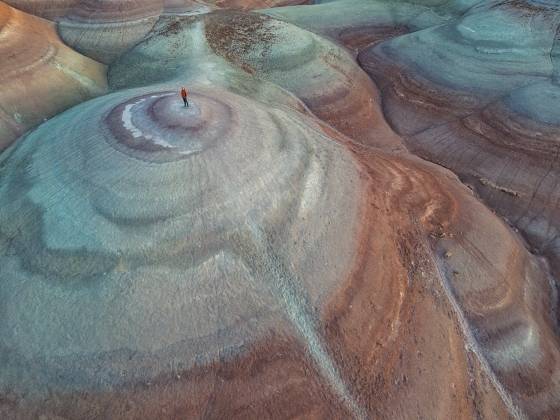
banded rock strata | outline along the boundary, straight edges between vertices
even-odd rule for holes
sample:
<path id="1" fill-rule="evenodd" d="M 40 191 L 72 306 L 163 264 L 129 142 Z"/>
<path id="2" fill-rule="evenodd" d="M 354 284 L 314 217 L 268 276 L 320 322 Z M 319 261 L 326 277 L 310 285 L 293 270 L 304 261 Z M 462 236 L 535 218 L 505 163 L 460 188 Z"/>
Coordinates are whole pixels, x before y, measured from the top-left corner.
<path id="1" fill-rule="evenodd" d="M 354 50 L 358 50 L 372 43 L 400 34 L 427 28 L 441 24 L 458 17 L 482 0 L 372 0 L 368 1 L 358 0 L 316 0 L 313 5 L 264 9 L 260 11 L 281 20 L 289 22 L 306 29 L 322 35 L 339 41 Z"/>
<path id="2" fill-rule="evenodd" d="M 176 15 L 188 15 L 204 13 L 217 8 L 251 9 L 266 6 L 270 7 L 302 3 L 306 0 L 231 0 L 209 1 L 183 0 L 61 0 L 51 1 L 23 0 L 7 0 L 6 3 L 23 11 L 57 21 L 59 34 L 66 44 L 89 57 L 106 64 L 110 63 L 148 34 L 162 13 Z"/>
<path id="3" fill-rule="evenodd" d="M 190 2 L 157 3 L 164 15 L 123 54 L 117 51 L 108 76 L 114 93 L 70 109 L 26 135 L 0 157 L 0 354 L 0 418 L 83 418 L 89 416 L 128 418 L 522 418 L 555 419 L 560 408 L 559 357 L 555 246 L 557 109 L 557 9 L 553 1 L 377 1 L 333 0 L 310 6 L 263 11 L 268 15 L 226 11 L 186 17 L 207 10 Z M 521 228 L 522 238 L 449 171 L 408 154 L 383 117 L 401 134 L 410 150 L 453 169 L 492 207 L 507 216 L 526 205 L 526 219 L 511 220 Z M 192 88 L 191 106 L 184 109 L 176 91 L 181 84 Z M 334 42 L 350 46 L 381 91 L 361 72 L 352 55 Z M 98 22 L 126 20 L 117 9 L 95 16 Z M 515 182 L 505 183 L 515 162 L 521 166 Z M 537 246 L 546 258 L 531 253 Z"/>
<path id="4" fill-rule="evenodd" d="M 58 20 L 58 29 L 62 39 L 70 46 L 83 53 L 99 61 L 107 64 L 111 62 L 144 37 L 151 29 L 163 11 L 163 0 L 80 0 L 66 15 Z"/>
<path id="5" fill-rule="evenodd" d="M 106 91 L 107 85 L 104 66 L 86 57 L 82 56 L 64 45 L 59 38 L 52 24 L 14 9 L 0 2 L 0 82 L 2 86 L 0 93 L 0 150 L 4 149 L 27 130 L 46 119 L 69 107 Z"/>
<path id="6" fill-rule="evenodd" d="M 401 142 L 388 127 L 375 100 L 377 92 L 375 87 L 346 51 L 332 43 L 296 26 L 256 14 L 226 11 L 221 11 L 208 14 L 201 18 L 173 18 L 161 21 L 150 36 L 125 54 L 111 66 L 109 74 L 110 83 L 114 89 L 174 80 L 178 83 L 183 83 L 190 78 L 197 79 L 207 74 L 228 74 L 220 79 L 231 79 L 231 74 L 241 71 L 246 76 L 253 76 L 287 90 L 302 100 L 313 113 L 360 143 L 393 149 L 400 149 Z M 228 83 L 213 76 L 212 83 Z"/>
<path id="7" fill-rule="evenodd" d="M 328 360 L 313 329 L 313 312 L 347 274 L 352 261 L 352 244 L 360 214 L 360 174 L 348 151 L 327 140 L 317 127 L 293 112 L 274 110 L 222 90 L 193 89 L 190 108 L 184 108 L 173 91 L 149 89 L 112 94 L 78 106 L 41 126 L 4 157 L 2 165 L 1 209 L 3 326 L 0 340 L 4 357 L 2 386 L 26 391 L 107 388 L 141 381 L 210 363 L 229 352 L 235 354 L 288 320 L 311 342 L 319 357 Z M 341 249 L 319 246 L 337 241 Z"/>
<path id="8" fill-rule="evenodd" d="M 115 93 L 74 108 L 40 127 L 2 157 L 2 212 L 2 288 L 4 321 L 0 335 L 4 357 L 1 382 L 10 403 L 2 408 L 7 415 L 81 416 L 105 406 L 106 413 L 127 418 L 168 415 L 221 417 L 236 413 L 240 417 L 307 415 L 311 417 L 442 416 L 550 417 L 558 410 L 557 360 L 559 356 L 552 315 L 553 302 L 545 264 L 524 250 L 523 242 L 448 172 L 405 155 L 396 155 L 356 146 L 328 126 L 293 111 L 268 109 L 259 103 L 222 90 L 194 87 L 189 110 L 162 85 Z M 20 391 L 36 396 L 17 401 Z M 99 116 L 82 122 L 84 112 Z M 441 386 L 452 391 L 441 396 Z M 545 365 L 551 375 L 541 375 Z"/>
<path id="9" fill-rule="evenodd" d="M 394 128 L 404 137 L 411 151 L 450 168 L 471 184 L 486 202 L 522 231 L 535 251 L 550 258 L 557 278 L 560 262 L 558 229 L 560 223 L 558 177 L 559 117 L 557 103 L 559 90 L 556 77 L 557 63 L 554 54 L 560 17 L 558 7 L 549 2 L 518 2 L 507 1 L 478 5 L 458 21 L 393 39 L 366 50 L 360 56 L 360 61 L 382 89 L 385 115 Z"/>

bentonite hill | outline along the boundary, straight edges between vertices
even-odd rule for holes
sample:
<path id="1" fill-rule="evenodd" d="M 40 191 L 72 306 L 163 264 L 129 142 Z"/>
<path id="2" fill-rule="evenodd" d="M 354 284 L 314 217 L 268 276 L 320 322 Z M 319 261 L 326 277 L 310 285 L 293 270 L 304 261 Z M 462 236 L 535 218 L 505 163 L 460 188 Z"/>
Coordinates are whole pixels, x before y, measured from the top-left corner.
<path id="1" fill-rule="evenodd" d="M 560 327 L 558 287 L 560 278 L 560 0 L 5 0 L 0 2 L 0 419 L 560 419 Z M 182 86 L 187 88 L 188 107 L 180 95 Z"/>

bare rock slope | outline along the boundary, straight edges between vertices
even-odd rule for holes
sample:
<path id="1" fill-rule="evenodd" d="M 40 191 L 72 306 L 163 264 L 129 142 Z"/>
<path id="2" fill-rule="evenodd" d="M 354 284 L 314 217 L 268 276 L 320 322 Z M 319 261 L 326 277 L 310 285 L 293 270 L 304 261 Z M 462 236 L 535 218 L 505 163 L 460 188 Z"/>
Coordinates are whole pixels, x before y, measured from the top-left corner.
<path id="1" fill-rule="evenodd" d="M 360 53 L 360 61 L 382 90 L 385 115 L 393 127 L 402 135 L 411 151 L 451 169 L 472 185 L 485 201 L 521 230 L 535 251 L 550 258 L 557 276 L 560 268 L 559 237 L 558 231 L 560 227 L 558 151 L 560 146 L 560 119 L 558 97 L 556 44 L 560 12 L 555 2 L 509 2 L 481 4 L 456 21 L 384 42 Z"/>
<path id="2" fill-rule="evenodd" d="M 359 418 L 556 419 L 560 408 L 560 344 L 558 332 L 556 162 L 559 118 L 556 109 L 558 9 L 553 1 L 385 0 L 330 0 L 311 5 L 269 9 L 256 13 L 210 9 L 217 7 L 247 7 L 250 3 L 132 2 L 124 10 L 115 2 L 74 2 L 69 13 L 52 12 L 61 32 L 69 20 L 83 25 L 84 45 L 110 65 L 108 76 L 111 93 L 71 108 L 18 139 L 0 158 L 0 418 Z M 186 108 L 176 92 L 183 84 L 192 91 Z M 112 37 L 113 29 L 133 35 L 99 45 Z"/>
<path id="3" fill-rule="evenodd" d="M 27 130 L 48 118 L 80 102 L 106 92 L 107 86 L 104 66 L 88 58 L 81 55 L 64 45 L 58 36 L 53 24 L 33 16 L 28 15 L 0 2 L 0 146 L 0 150 L 4 149 Z"/>

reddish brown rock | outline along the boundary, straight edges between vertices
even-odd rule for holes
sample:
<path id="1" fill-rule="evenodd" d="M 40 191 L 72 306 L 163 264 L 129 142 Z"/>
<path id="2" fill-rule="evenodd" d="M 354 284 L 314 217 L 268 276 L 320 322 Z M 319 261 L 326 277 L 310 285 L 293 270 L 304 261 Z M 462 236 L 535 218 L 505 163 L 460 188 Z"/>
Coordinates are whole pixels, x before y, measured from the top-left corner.
<path id="1" fill-rule="evenodd" d="M 362 144 L 390 149 L 402 148 L 401 141 L 387 125 L 377 101 L 378 93 L 375 86 L 346 50 L 327 40 L 293 25 L 254 13 L 231 11 L 217 11 L 198 17 L 161 19 L 149 38 L 135 46 L 112 65 L 109 72 L 110 82 L 114 88 L 123 88 L 173 80 L 179 84 L 205 77 L 215 77 L 210 83 L 223 83 L 236 89 L 237 80 L 244 79 L 247 86 L 257 86 L 265 82 L 290 92 L 302 101 L 312 113 Z M 161 60 L 165 60 L 166 66 L 161 66 Z M 208 72 L 209 65 L 213 70 Z"/>
<path id="2" fill-rule="evenodd" d="M 73 105 L 103 93 L 106 89 L 105 66 L 79 54 L 64 45 L 59 38 L 53 24 L 15 9 L 0 2 L 0 70 L 0 83 L 2 87 L 0 91 L 0 150 L 4 149 L 30 128 Z"/>
<path id="3" fill-rule="evenodd" d="M 560 134 L 560 120 L 556 105 L 560 89 L 554 77 L 557 65 L 550 57 L 557 41 L 556 32 L 560 18 L 557 10 L 551 3 L 505 2 L 494 7 L 479 6 L 460 21 L 398 38 L 365 51 L 360 56 L 360 61 L 382 90 L 384 112 L 391 125 L 403 136 L 412 152 L 451 169 L 472 186 L 488 204 L 521 230 L 534 252 L 549 257 L 557 277 L 560 272 L 559 234 L 560 218 L 558 208 L 560 193 L 557 180 L 560 175 L 557 158 Z M 486 26 L 479 30 L 477 24 Z"/>
<path id="4" fill-rule="evenodd" d="M 356 145 L 324 123 L 286 111 L 266 111 L 263 106 L 227 93 L 197 89 L 193 94 L 193 109 L 185 111 L 171 93 L 143 89 L 142 96 L 126 90 L 78 107 L 38 130 L 3 162 L 8 188 L 1 197 L 13 203 L 1 211 L 0 218 L 12 217 L 16 226 L 2 225 L 3 272 L 14 276 L 3 283 L 3 296 L 10 296 L 0 343 L 22 353 L 8 352 L 0 379 L 14 388 L 3 396 L 1 408 L 7 417 L 67 416 L 79 417 L 87 413 L 120 418 L 181 417 L 285 418 L 298 415 L 310 418 L 431 417 L 518 417 L 550 418 L 559 409 L 557 375 L 559 353 L 547 266 L 525 250 L 523 242 L 449 172 L 405 154 L 391 154 Z M 224 200 L 198 228 L 211 232 L 200 253 L 232 244 L 209 259 L 181 257 L 192 244 L 176 236 L 182 219 L 196 217 L 196 200 L 180 204 L 192 189 L 171 193 L 176 184 L 164 182 L 194 164 L 192 172 L 204 164 L 218 174 L 223 166 L 212 166 L 226 144 L 207 143 L 215 124 L 230 131 L 223 138 L 238 145 L 229 165 L 249 159 L 245 172 L 232 171 L 246 177 L 264 160 L 269 163 L 261 181 L 244 182 L 240 195 L 252 194 L 248 201 Z M 64 193 L 68 200 L 44 209 L 37 221 L 46 220 L 64 205 L 68 214 L 79 208 L 85 233 L 94 228 L 103 243 L 79 232 L 62 242 L 65 219 L 44 226 L 42 242 L 37 242 L 32 209 L 53 198 L 49 176 L 36 177 L 33 187 L 14 183 L 22 176 L 20 161 L 37 174 L 61 160 L 57 177 L 63 179 L 74 163 L 59 152 L 94 155 L 79 176 L 108 185 L 120 194 L 93 190 L 86 194 Z M 108 304 L 104 293 L 88 294 L 121 284 L 131 274 L 135 280 L 118 304 L 102 312 L 111 315 L 111 325 L 89 319 L 88 312 Z M 320 197 L 312 193 L 319 181 L 329 192 L 328 208 L 350 206 L 334 219 L 314 220 L 320 213 L 307 211 Z M 286 179 L 293 195 L 303 187 L 296 209 L 260 205 L 280 193 L 282 203 L 291 201 L 284 188 L 277 188 Z M 39 292 L 34 314 L 49 313 L 51 302 L 57 302 L 57 317 L 14 317 Z M 87 139 L 74 140 L 82 107 L 88 110 Z M 126 239 L 149 233 L 157 225 L 157 245 L 147 254 L 146 242 Z M 176 297 L 192 286 L 196 292 L 187 299 L 199 309 L 175 307 Z M 234 218 L 248 215 L 255 218 L 245 233 L 225 234 L 240 225 Z M 291 176 L 304 160 L 310 159 L 308 181 Z M 102 218 L 122 228 L 120 235 L 106 234 Z M 154 201 L 142 198 L 165 186 L 169 193 Z M 34 385 L 41 395 L 23 397 L 17 390 Z M 132 147 L 131 136 L 153 143 L 154 147 Z M 122 346 L 130 350 L 89 355 L 91 351 Z M 316 255 L 328 269 L 319 277 L 318 265 L 306 255 Z M 92 323 L 98 326 L 93 336 L 78 333 Z M 255 115 L 264 131 L 243 122 Z M 51 137 L 41 146 L 32 139 L 47 133 Z M 25 233 L 9 241 L 10 232 L 19 226 Z M 24 322 L 25 333 L 13 335 L 14 325 Z M 197 306 L 197 295 L 217 305 Z M 39 345 L 34 341 L 41 331 L 51 332 Z M 295 235 L 285 249 L 284 229 Z M 80 312 L 68 318 L 73 303 L 80 303 Z M 332 234 L 337 231 L 337 240 L 311 240 Z M 186 332 L 190 338 L 165 347 Z M 266 145 L 287 129 L 292 134 Z M 210 209 L 214 192 L 201 202 Z M 148 265 L 135 254 L 151 255 Z M 76 244 L 84 244 L 82 254 L 72 251 Z M 154 328 L 153 323 L 165 320 L 165 329 Z M 135 314 L 134 323 L 123 330 L 130 315 Z M 346 168 L 333 181 L 336 166 Z M 73 352 L 58 346 L 68 340 Z M 41 376 L 30 376 L 36 363 Z M 25 212 L 14 214 L 20 200 Z M 113 242 L 122 244 L 114 258 Z M 231 206 L 224 219 L 221 206 Z M 206 288 L 200 277 L 217 287 Z M 292 218 L 292 210 L 307 216 Z M 98 125 L 104 138 L 95 138 Z M 300 154 L 309 158 L 285 160 Z M 107 118 L 99 124 L 94 114 Z M 238 185 L 233 178 L 223 185 Z M 113 312 L 125 310 L 117 320 Z M 313 163 L 321 155 L 322 166 Z M 286 117 L 291 123 L 282 129 Z"/>
<path id="5" fill-rule="evenodd" d="M 311 3 L 314 0 L 206 0 L 207 3 L 214 5 L 220 8 L 227 9 L 240 9 L 245 10 L 261 8 L 268 7 L 277 7 L 293 5 L 298 5 Z"/>
<path id="6" fill-rule="evenodd" d="M 25 12 L 31 14 L 52 20 L 55 20 L 60 17 L 65 15 L 69 10 L 77 4 L 81 0 L 6 0 L 5 2 L 13 7 Z"/>
<path id="7" fill-rule="evenodd" d="M 358 58 L 380 87 L 381 96 L 346 51 L 316 35 L 277 20 L 246 13 L 218 12 L 206 16 L 162 19 L 148 37 L 117 60 L 110 70 L 114 93 L 72 109 L 38 128 L 0 159 L 0 355 L 0 417 L 5 418 L 399 418 L 516 418 L 555 419 L 560 409 L 560 343 L 558 339 L 556 269 L 558 108 L 556 32 L 558 19 L 552 2 L 495 2 L 475 7 L 458 21 L 444 6 L 451 2 L 419 0 L 420 15 L 407 8 L 398 21 L 438 25 L 367 48 Z M 348 38 L 339 33 L 329 35 L 357 48 L 396 34 L 379 25 L 363 26 L 340 16 Z M 492 206 L 522 228 L 523 238 L 488 208 L 451 171 L 419 159 L 398 147 L 400 140 L 386 124 L 381 111 L 414 152 L 453 169 Z M 358 1 L 320 4 L 334 19 L 316 25 L 332 27 L 341 5 Z M 177 95 L 177 87 L 185 83 L 191 90 L 191 106 L 185 108 Z M 387 2 L 368 2 L 363 10 L 386 10 Z M 530 253 L 524 237 L 543 252 L 550 260 Z"/>

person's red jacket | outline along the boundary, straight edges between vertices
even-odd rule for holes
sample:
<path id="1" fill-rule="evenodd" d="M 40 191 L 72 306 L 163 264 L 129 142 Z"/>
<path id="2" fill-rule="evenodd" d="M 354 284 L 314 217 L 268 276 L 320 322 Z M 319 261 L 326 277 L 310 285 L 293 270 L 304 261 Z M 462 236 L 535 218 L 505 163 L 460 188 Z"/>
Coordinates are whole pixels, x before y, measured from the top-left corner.
<path id="1" fill-rule="evenodd" d="M 187 96 L 187 90 L 184 88 L 181 89 L 181 94 L 182 98 L 186 98 Z"/>

